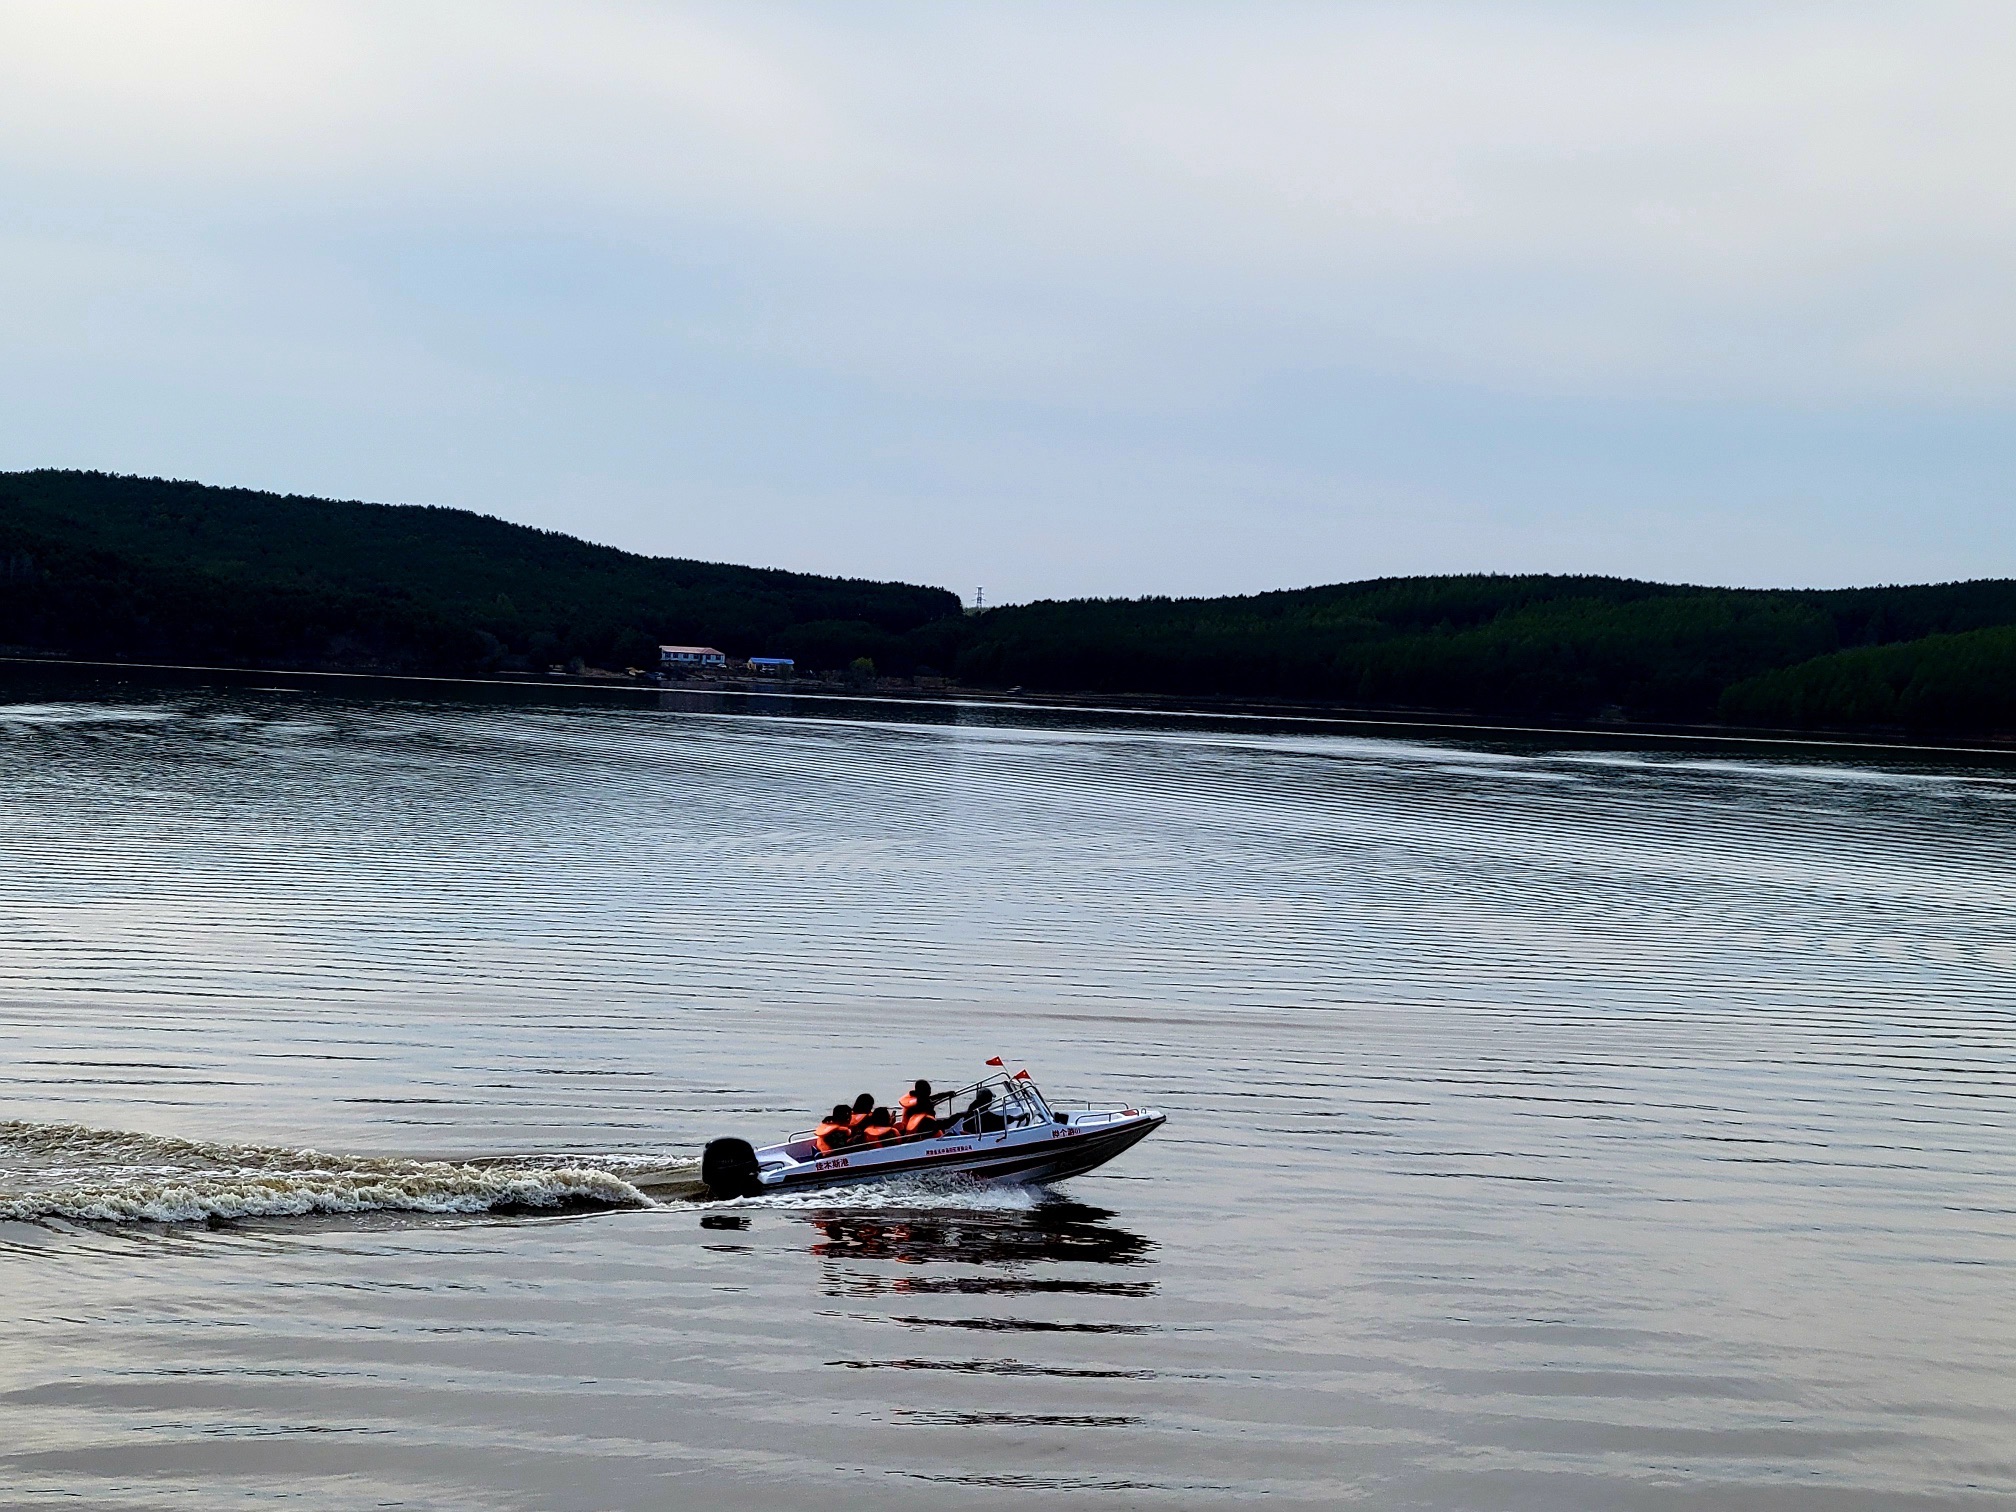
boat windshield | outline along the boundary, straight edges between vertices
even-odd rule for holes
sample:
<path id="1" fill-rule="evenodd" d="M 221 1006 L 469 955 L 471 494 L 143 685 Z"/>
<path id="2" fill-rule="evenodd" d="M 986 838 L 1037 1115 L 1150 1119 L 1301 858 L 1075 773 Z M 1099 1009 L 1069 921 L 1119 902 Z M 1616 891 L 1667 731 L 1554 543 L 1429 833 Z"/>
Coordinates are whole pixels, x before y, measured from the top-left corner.
<path id="1" fill-rule="evenodd" d="M 1003 1131 L 1052 1121 L 1048 1105 L 1033 1082 L 1003 1073 L 968 1086 L 941 1099 L 947 1111 L 941 1114 L 949 1132 L 968 1133 Z M 978 1101 L 983 1090 L 988 1094 L 985 1103 Z"/>

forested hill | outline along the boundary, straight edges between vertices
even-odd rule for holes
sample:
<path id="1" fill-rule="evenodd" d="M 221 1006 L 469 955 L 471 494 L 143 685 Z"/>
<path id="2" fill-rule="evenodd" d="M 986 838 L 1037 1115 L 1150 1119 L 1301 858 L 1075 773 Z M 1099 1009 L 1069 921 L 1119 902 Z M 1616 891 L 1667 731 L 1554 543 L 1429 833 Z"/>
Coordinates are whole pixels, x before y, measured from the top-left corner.
<path id="1" fill-rule="evenodd" d="M 840 666 L 961 609 L 956 595 L 939 588 L 841 579 L 635 554 L 457 509 L 355 503 L 77 471 L 0 472 L 0 644 L 84 656 L 460 673 L 535 667 L 576 658 L 604 667 L 654 666 L 659 642 L 708 643 L 734 655 L 777 654 Z"/>
<path id="2" fill-rule="evenodd" d="M 792 655 L 808 670 L 844 668 L 865 655 L 883 672 L 944 671 L 971 685 L 1068 693 L 1285 698 L 1384 710 L 1527 719 L 1690 722 L 2016 737 L 2016 581 L 1815 591 L 1710 589 L 1593 577 L 1493 576 L 1388 579 L 1234 598 L 1048 601 L 966 616 L 950 591 L 636 555 L 461 510 L 339 502 L 88 472 L 0 473 L 0 646 L 90 657 L 461 673 L 534 669 L 574 659 L 609 669 L 652 664 L 660 641 L 712 644 L 733 655 Z"/>
<path id="3" fill-rule="evenodd" d="M 2016 735 L 2016 581 L 1817 591 L 1695 588 L 1595 577 L 1468 576 L 1382 580 L 1226 599 L 1045 602 L 991 612 L 968 623 L 954 665 L 974 683 L 1086 692 L 1281 695 L 1369 707 L 1538 718 L 1721 721 L 1752 725 Z"/>

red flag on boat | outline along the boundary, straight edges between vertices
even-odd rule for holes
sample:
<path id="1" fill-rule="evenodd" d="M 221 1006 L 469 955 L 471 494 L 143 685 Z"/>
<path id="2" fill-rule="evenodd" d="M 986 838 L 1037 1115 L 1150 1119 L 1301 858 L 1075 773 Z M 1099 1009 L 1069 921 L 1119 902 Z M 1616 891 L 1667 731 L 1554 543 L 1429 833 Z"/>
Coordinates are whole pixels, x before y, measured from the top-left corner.
<path id="1" fill-rule="evenodd" d="M 1004 1067 L 1004 1061 L 1000 1056 L 987 1058 L 986 1065 L 997 1067 Z"/>
<path id="2" fill-rule="evenodd" d="M 1017 1071 L 1012 1079 L 1019 1080 L 1026 1080 L 1030 1079 L 1030 1072 L 1025 1068 Z"/>

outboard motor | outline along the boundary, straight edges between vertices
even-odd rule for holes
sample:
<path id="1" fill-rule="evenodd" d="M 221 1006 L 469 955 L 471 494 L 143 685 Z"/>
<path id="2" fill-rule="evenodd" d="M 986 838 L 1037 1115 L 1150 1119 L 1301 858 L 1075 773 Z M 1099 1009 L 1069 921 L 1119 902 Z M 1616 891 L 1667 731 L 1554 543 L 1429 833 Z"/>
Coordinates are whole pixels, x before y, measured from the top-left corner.
<path id="1" fill-rule="evenodd" d="M 710 1141 L 703 1154 L 701 1176 L 712 1200 L 724 1200 L 760 1195 L 764 1190 L 759 1175 L 759 1166 L 754 1149 L 747 1141 L 735 1138 L 723 1138 Z"/>

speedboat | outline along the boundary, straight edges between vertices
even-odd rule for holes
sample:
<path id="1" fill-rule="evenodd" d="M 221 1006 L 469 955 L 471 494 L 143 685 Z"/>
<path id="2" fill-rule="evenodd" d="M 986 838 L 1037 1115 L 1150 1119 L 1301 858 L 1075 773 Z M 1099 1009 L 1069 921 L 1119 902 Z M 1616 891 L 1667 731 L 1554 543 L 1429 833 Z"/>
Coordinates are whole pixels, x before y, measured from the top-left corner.
<path id="1" fill-rule="evenodd" d="M 968 1181 L 1039 1184 L 1079 1175 L 1111 1160 L 1161 1126 L 1167 1116 L 1158 1110 L 1128 1106 L 1052 1106 L 1025 1073 L 998 1075 L 933 1100 L 935 1105 L 967 1103 L 966 1113 L 946 1113 L 939 1131 L 822 1152 L 809 1130 L 760 1149 L 739 1138 L 710 1141 L 703 1156 L 702 1181 L 716 1200 L 827 1187 L 899 1176 L 954 1174 Z"/>

